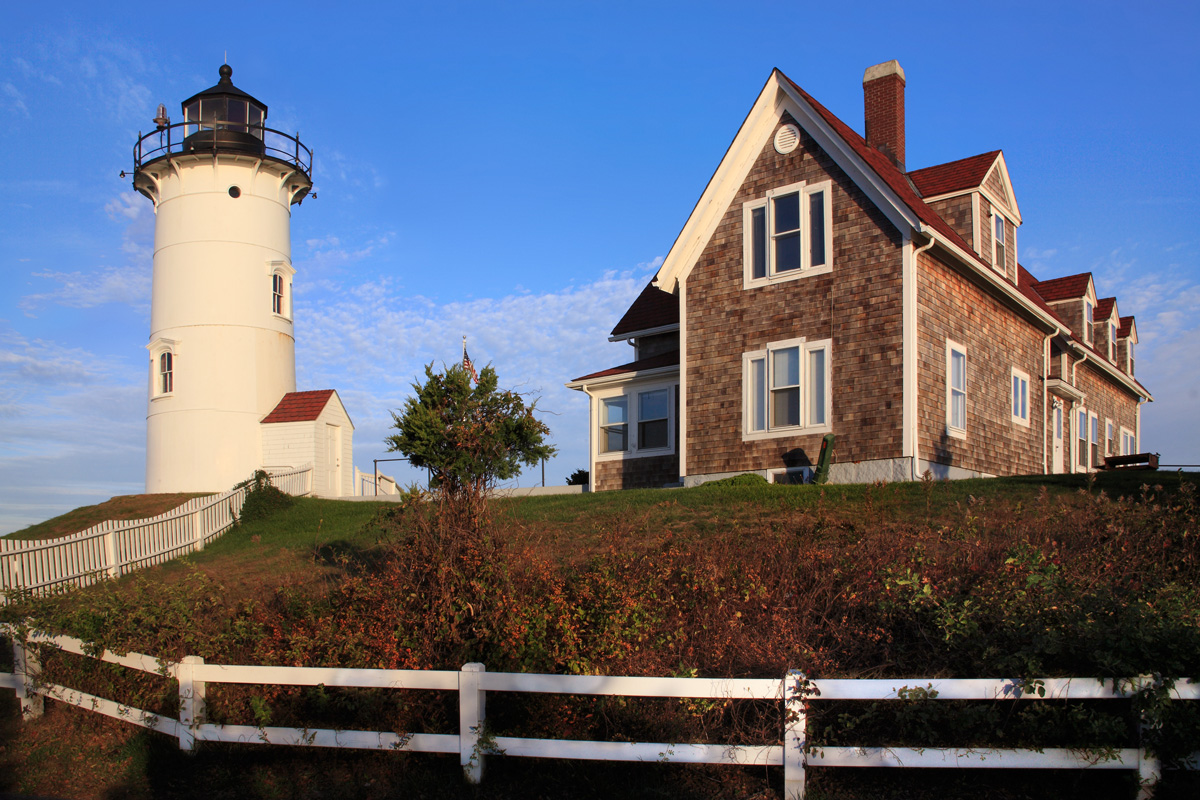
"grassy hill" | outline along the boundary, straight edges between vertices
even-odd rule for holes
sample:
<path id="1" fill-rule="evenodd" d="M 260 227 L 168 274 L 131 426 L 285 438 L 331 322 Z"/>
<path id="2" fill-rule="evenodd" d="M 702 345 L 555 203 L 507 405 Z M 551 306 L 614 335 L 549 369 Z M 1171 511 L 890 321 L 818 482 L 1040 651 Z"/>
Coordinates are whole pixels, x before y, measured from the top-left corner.
<path id="1" fill-rule="evenodd" d="M 172 659 L 192 653 L 216 662 L 453 669 L 480 660 L 491 670 L 648 675 L 776 676 L 793 667 L 816 677 L 991 677 L 1200 675 L 1200 548 L 1197 544 L 1197 475 L 1174 473 L 1121 473 L 1087 478 L 1072 476 L 822 487 L 733 482 L 682 490 L 520 498 L 494 502 L 492 525 L 480 536 L 440 528 L 428 504 L 404 508 L 308 499 L 236 529 L 193 557 L 84 591 L 5 610 L 120 650 L 137 650 Z M 531 770 L 517 759 L 495 759 L 481 796 L 460 787 L 454 759 L 390 754 L 301 754 L 233 747 L 209 748 L 190 761 L 171 754 L 173 743 L 58 709 L 38 723 L 0 731 L 0 766 L 40 758 L 59 766 L 97 741 L 113 743 L 87 775 L 110 796 L 155 796 L 207 785 L 213 795 L 275 797 L 307 792 L 373 796 L 610 797 L 614 780 L 636 797 L 777 797 L 779 775 L 769 770 L 549 763 Z M 980 746 L 1128 746 L 1130 709 L 1043 707 L 1037 720 L 1010 706 L 985 708 L 913 702 L 894 712 L 860 704 L 826 705 L 814 719 L 815 741 L 833 745 L 880 741 L 939 747 L 948 729 Z M 736 704 L 490 697 L 488 718 L 512 735 L 656 741 L 709 740 L 776 741 L 778 714 Z M 396 694 L 222 687 L 210 707 L 217 720 L 255 724 L 440 731 L 453 729 L 454 710 L 439 696 L 397 699 Z M 911 773 L 880 777 L 815 772 L 812 797 L 1131 797 L 1124 777 L 1034 773 L 1004 779 Z M 173 689 L 164 681 L 137 682 L 63 658 L 47 665 L 147 708 L 170 710 Z M 1186 712 L 1164 720 L 1160 744 L 1166 754 L 1200 743 L 1200 714 Z M 0 779 L 0 789 L 77 796 L 44 772 Z M 1193 796 L 1200 783 L 1173 776 L 1161 796 Z"/>
<path id="2" fill-rule="evenodd" d="M 117 496 L 95 505 L 81 507 L 67 513 L 7 535 L 13 539 L 30 540 L 57 538 L 82 531 L 101 522 L 109 520 L 127 520 L 153 517 L 175 508 L 202 494 L 172 493 Z"/>

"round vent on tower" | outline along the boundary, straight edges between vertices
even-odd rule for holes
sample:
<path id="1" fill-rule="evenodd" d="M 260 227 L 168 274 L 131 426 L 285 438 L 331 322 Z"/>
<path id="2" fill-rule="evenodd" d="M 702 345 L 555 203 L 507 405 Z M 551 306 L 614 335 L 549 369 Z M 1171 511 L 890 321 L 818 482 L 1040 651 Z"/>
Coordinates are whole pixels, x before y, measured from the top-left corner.
<path id="1" fill-rule="evenodd" d="M 777 152 L 781 154 L 787 154 L 795 150 L 799 143 L 800 135 L 797 126 L 790 124 L 782 126 L 777 132 L 774 141 L 774 146 Z"/>

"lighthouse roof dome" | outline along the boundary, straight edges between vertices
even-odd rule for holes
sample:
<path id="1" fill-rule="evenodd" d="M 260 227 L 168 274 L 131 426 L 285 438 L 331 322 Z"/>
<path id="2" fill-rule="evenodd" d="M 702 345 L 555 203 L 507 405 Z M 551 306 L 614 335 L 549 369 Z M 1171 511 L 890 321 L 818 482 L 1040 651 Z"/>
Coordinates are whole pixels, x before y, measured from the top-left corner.
<path id="1" fill-rule="evenodd" d="M 196 101 L 206 99 L 213 99 L 217 97 L 235 97 L 247 100 L 262 109 L 263 117 L 266 118 L 267 105 L 251 95 L 235 86 L 231 81 L 232 69 L 228 64 L 223 64 L 219 70 L 220 79 L 217 84 L 184 100 L 181 105 L 185 108 L 190 104 Z"/>

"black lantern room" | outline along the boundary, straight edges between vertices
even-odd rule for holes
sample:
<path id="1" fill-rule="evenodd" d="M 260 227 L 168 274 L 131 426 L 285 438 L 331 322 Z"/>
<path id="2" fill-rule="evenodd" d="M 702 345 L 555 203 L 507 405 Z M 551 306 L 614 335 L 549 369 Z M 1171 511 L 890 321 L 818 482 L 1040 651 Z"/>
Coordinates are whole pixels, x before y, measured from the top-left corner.
<path id="1" fill-rule="evenodd" d="M 253 153 L 262 153 L 267 106 L 250 95 L 234 86 L 231 80 L 232 68 L 226 63 L 219 68 L 220 80 L 216 85 L 183 101 L 182 106 L 185 128 L 184 151 L 209 150 L 229 150 Z"/>

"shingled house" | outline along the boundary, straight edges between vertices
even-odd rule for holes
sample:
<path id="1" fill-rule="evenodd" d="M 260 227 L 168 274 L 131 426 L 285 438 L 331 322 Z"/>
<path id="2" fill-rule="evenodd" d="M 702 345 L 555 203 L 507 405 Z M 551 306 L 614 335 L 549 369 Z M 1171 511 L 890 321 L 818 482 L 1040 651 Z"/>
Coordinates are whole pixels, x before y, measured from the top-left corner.
<path id="1" fill-rule="evenodd" d="M 1018 231 L 1023 221 L 1002 152 L 996 151 L 910 172 L 905 167 L 904 72 L 894 60 L 865 71 L 865 140 L 779 71 L 774 70 L 654 278 L 620 320 L 609 338 L 634 345 L 631 362 L 580 377 L 566 385 L 590 396 L 592 489 L 598 490 L 694 483 L 751 471 L 780 482 L 807 478 L 826 433 L 836 434 L 836 455 L 830 478 L 841 482 L 1057 472 L 1091 470 L 1107 455 L 1138 451 L 1141 405 L 1152 398 L 1134 377 L 1135 320 L 1119 315 L 1115 298 L 1098 298 L 1090 273 L 1040 282 L 1018 263 Z"/>

